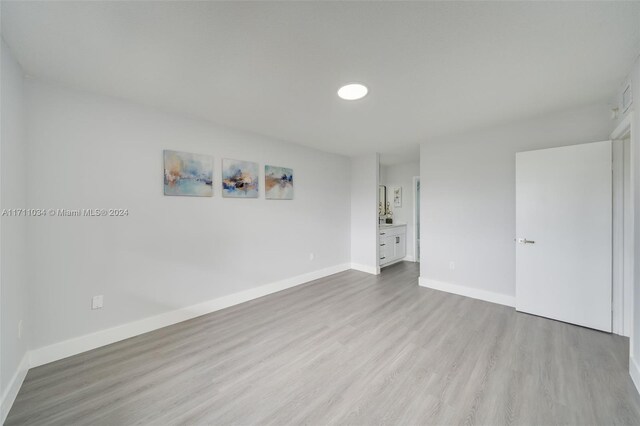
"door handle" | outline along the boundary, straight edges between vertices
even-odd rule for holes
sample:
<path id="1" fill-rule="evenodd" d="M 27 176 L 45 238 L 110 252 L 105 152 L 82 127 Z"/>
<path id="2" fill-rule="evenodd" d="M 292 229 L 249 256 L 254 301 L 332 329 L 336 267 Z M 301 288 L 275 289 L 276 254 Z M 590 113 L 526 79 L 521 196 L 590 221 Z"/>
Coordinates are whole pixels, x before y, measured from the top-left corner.
<path id="1" fill-rule="evenodd" d="M 535 241 L 531 240 L 527 240 L 526 238 L 518 238 L 514 240 L 516 241 L 520 244 L 535 244 Z"/>

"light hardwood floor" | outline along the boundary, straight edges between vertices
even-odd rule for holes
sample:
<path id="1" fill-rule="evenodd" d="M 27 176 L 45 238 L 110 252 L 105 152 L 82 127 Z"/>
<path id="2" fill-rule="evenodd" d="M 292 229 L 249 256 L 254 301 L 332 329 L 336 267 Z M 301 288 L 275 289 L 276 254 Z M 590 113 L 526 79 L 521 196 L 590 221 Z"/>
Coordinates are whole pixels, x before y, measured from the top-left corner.
<path id="1" fill-rule="evenodd" d="M 5 424 L 92 424 L 119 425 L 142 424 L 313 424 L 444 424 L 448 425 L 555 424 L 595 425 L 640 424 L 640 399 L 628 375 L 628 342 L 621 337 L 516 312 L 511 308 L 417 287 L 418 264 L 403 263 L 386 268 L 380 277 L 349 271 L 30 370 Z"/>

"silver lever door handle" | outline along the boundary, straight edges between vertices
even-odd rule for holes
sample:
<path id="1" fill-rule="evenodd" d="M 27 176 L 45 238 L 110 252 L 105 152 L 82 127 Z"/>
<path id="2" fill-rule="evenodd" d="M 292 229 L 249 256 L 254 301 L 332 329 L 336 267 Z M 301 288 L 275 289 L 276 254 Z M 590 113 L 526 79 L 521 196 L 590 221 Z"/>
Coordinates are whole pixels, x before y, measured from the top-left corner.
<path id="1" fill-rule="evenodd" d="M 528 240 L 525 238 L 517 238 L 516 241 L 520 244 L 535 244 L 535 242 L 536 241 Z"/>

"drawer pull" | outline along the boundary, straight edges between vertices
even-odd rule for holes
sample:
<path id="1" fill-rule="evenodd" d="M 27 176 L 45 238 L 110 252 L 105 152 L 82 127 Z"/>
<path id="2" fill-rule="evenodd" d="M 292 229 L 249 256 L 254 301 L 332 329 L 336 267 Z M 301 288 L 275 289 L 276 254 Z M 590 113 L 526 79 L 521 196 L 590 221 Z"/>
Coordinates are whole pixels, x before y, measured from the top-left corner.
<path id="1" fill-rule="evenodd" d="M 387 235 L 384 233 L 380 233 L 380 235 Z"/>
<path id="2" fill-rule="evenodd" d="M 380 244 L 380 246 L 385 246 L 387 244 Z"/>
<path id="3" fill-rule="evenodd" d="M 386 258 L 387 257 L 381 257 L 380 260 L 382 260 Z"/>

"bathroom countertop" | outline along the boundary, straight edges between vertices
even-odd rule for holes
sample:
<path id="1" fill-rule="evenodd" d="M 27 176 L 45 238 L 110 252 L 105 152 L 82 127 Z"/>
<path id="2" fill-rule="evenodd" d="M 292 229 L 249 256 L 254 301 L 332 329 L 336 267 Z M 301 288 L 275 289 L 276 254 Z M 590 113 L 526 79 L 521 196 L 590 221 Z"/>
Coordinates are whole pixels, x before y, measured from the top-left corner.
<path id="1" fill-rule="evenodd" d="M 406 226 L 406 224 L 399 223 L 397 224 L 379 224 L 379 229 L 383 229 L 395 227 Z"/>

